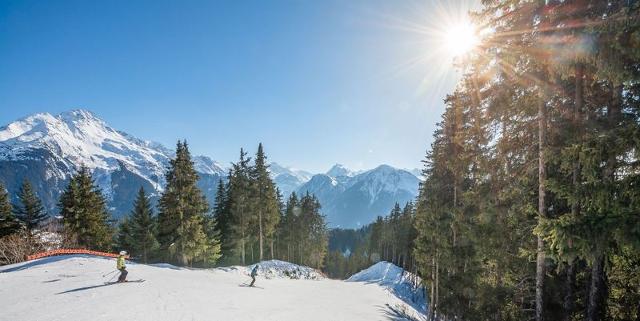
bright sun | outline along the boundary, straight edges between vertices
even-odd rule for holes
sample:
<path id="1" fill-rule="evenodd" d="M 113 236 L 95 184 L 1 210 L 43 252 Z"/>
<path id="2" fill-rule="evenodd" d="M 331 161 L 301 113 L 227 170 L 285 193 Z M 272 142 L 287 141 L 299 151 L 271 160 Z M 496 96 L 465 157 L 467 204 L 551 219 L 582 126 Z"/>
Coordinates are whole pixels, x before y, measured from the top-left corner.
<path id="1" fill-rule="evenodd" d="M 445 44 L 449 52 L 455 57 L 461 56 L 472 50 L 477 45 L 479 41 L 474 25 L 468 22 L 464 22 L 447 28 L 445 38 Z"/>

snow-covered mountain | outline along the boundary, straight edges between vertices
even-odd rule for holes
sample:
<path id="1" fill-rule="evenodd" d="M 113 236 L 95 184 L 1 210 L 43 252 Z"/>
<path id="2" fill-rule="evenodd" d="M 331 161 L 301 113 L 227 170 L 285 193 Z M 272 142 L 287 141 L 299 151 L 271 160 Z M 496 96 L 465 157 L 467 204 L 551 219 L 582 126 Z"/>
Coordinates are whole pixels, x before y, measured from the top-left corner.
<path id="1" fill-rule="evenodd" d="M 326 172 L 327 176 L 335 178 L 343 176 L 351 177 L 355 175 L 357 173 L 345 167 L 344 165 L 340 164 L 335 164 L 330 170 Z"/>
<path id="2" fill-rule="evenodd" d="M 157 143 L 141 140 L 111 127 L 91 112 L 80 109 L 62 113 L 55 116 L 48 113 L 35 114 L 18 120 L 0 128 L 0 178 L 14 197 L 24 179 L 30 180 L 45 206 L 53 214 L 56 210 L 56 203 L 60 193 L 66 185 L 70 176 L 83 164 L 93 171 L 96 182 L 108 198 L 109 207 L 116 217 L 128 212 L 131 207 L 137 189 L 142 186 L 156 197 L 162 191 L 165 184 L 164 173 L 170 159 L 173 155 L 173 151 Z M 196 156 L 194 159 L 195 167 L 201 177 L 200 184 L 210 200 L 215 194 L 215 187 L 219 179 L 225 174 L 225 170 L 216 162 L 205 156 Z"/>
<path id="3" fill-rule="evenodd" d="M 306 183 L 298 188 L 297 193 L 302 194 L 308 192 L 316 195 L 322 206 L 322 211 L 327 217 L 328 222 L 331 227 L 353 228 L 370 223 L 378 216 L 386 216 L 397 201 L 401 204 L 414 200 L 417 194 L 419 181 L 417 177 L 405 170 L 399 169 L 386 165 L 381 165 L 374 169 L 359 173 L 355 173 L 343 167 L 334 167 L 326 174 L 316 174 Z"/>
<path id="4" fill-rule="evenodd" d="M 314 175 L 306 171 L 280 165 L 280 164 L 274 162 L 269 165 L 270 173 L 272 178 L 278 187 L 285 198 L 287 197 L 294 191 L 309 180 L 312 176 Z"/>

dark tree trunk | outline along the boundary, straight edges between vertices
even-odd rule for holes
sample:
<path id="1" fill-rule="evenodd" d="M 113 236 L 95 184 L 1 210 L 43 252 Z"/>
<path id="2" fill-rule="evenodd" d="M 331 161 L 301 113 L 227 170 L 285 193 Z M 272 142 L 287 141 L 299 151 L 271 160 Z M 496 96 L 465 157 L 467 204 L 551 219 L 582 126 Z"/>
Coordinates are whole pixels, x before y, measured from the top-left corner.
<path id="1" fill-rule="evenodd" d="M 575 96 L 573 116 L 573 123 L 575 130 L 575 134 L 580 145 L 582 142 L 582 112 L 584 101 L 583 89 L 584 67 L 582 63 L 577 63 L 575 67 Z M 573 313 L 575 309 L 575 295 L 574 293 L 576 273 L 576 264 L 575 259 L 568 263 L 566 270 L 565 289 L 565 293 L 563 305 L 564 311 L 564 321 L 571 321 Z M 580 183 L 580 159 L 578 150 L 574 163 L 572 177 L 572 183 L 575 194 L 579 193 Z M 571 212 L 573 217 L 578 217 L 580 213 L 580 197 L 575 197 L 574 201 L 571 205 Z"/>
<path id="2" fill-rule="evenodd" d="M 596 246 L 596 255 L 592 264 L 591 273 L 591 281 L 589 291 L 589 296 L 587 310 L 587 321 L 597 321 L 604 320 L 606 309 L 606 302 L 608 295 L 608 290 L 606 280 L 607 278 L 605 269 L 606 249 L 606 240 L 601 240 Z M 609 135 L 613 136 L 617 133 L 613 132 L 618 125 L 621 118 L 622 106 L 622 85 L 613 85 L 611 91 L 611 103 L 607 111 Z M 608 183 L 613 185 L 615 183 L 615 172 L 617 167 L 616 152 L 610 152 L 608 156 L 607 163 L 603 175 L 604 180 Z M 611 197 L 613 200 L 614 196 L 612 193 Z M 613 189 L 612 185 L 608 188 Z"/>
<path id="3" fill-rule="evenodd" d="M 538 204 L 539 218 L 546 218 L 546 190 L 545 186 L 546 176 L 546 161 L 545 156 L 547 123 L 546 116 L 546 96 L 542 87 L 541 90 L 538 106 L 539 161 L 538 168 L 539 179 L 538 198 Z M 546 272 L 545 269 L 545 247 L 543 238 L 538 235 L 537 240 L 536 277 L 535 284 L 535 317 L 536 321 L 544 321 L 544 281 Z M 541 87 L 545 85 L 541 84 Z"/>
<path id="4" fill-rule="evenodd" d="M 428 314 L 429 312 L 428 320 L 430 321 L 434 320 L 435 300 L 435 266 L 436 268 L 435 259 L 435 255 L 432 259 L 431 281 L 430 294 L 428 300 L 429 298 L 429 309 Z"/>
<path id="5" fill-rule="evenodd" d="M 261 208 L 258 212 L 259 228 L 259 260 L 262 261 L 263 259 L 263 236 L 262 217 L 262 210 Z"/>
<path id="6" fill-rule="evenodd" d="M 589 290 L 589 294 L 586 321 L 599 321 L 604 320 L 605 314 L 605 308 L 607 292 L 606 277 L 604 269 L 605 261 L 605 257 L 603 254 L 599 254 L 596 258 L 592 265 L 591 272 L 591 280 Z"/>
<path id="7" fill-rule="evenodd" d="M 567 264 L 566 271 L 566 275 L 564 292 L 565 292 L 564 300 L 563 304 L 564 314 L 564 321 L 571 321 L 572 319 L 573 312 L 575 309 L 575 295 L 574 291 L 576 279 L 576 264 L 575 260 Z"/>
<path id="8" fill-rule="evenodd" d="M 271 259 L 273 260 L 275 258 L 274 247 L 274 242 L 275 241 L 271 240 L 270 245 L 270 249 Z"/>
<path id="9" fill-rule="evenodd" d="M 434 312 L 437 319 L 439 317 L 438 313 L 439 293 L 439 264 L 438 260 L 436 260 L 435 265 L 435 276 L 436 274 L 435 283 L 435 295 Z M 437 253 L 436 251 L 436 255 L 437 257 Z"/>

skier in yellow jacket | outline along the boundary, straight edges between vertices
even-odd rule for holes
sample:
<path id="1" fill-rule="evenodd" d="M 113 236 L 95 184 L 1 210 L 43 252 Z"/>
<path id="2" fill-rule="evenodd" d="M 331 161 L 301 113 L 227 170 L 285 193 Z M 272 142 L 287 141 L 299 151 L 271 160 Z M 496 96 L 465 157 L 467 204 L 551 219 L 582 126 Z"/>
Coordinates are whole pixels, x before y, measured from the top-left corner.
<path id="1" fill-rule="evenodd" d="M 128 273 L 126 269 L 125 261 L 125 257 L 128 253 L 125 251 L 120 251 L 119 255 L 117 259 L 117 268 L 120 272 L 120 275 L 117 282 L 126 282 L 126 278 Z"/>

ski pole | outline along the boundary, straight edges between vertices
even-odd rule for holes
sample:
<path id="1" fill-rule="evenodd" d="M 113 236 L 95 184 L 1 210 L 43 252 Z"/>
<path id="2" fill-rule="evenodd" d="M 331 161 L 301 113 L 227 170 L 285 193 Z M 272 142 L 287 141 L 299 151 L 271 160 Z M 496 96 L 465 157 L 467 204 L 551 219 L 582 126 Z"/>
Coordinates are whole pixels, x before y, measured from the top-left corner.
<path id="1" fill-rule="evenodd" d="M 115 277 L 116 275 L 115 274 L 106 282 L 111 282 Z"/>
<path id="2" fill-rule="evenodd" d="M 117 271 L 118 270 L 114 270 L 109 273 L 102 275 L 103 278 Z"/>

